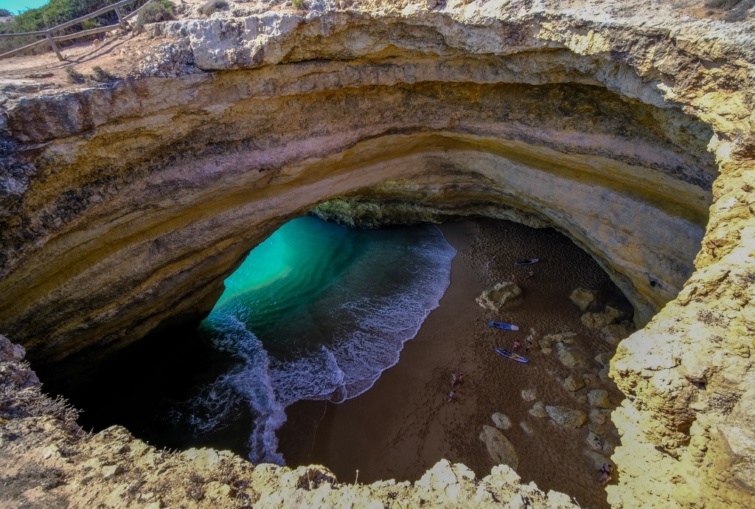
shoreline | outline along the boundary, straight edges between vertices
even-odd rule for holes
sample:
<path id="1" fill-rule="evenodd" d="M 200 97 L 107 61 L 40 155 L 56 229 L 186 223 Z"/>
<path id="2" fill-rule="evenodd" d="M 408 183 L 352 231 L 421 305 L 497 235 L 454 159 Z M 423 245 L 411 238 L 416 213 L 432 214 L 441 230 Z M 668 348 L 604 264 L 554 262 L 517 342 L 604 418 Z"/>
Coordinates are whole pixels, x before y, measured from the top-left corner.
<path id="1" fill-rule="evenodd" d="M 300 401 L 287 409 L 288 421 L 279 431 L 280 450 L 290 466 L 320 463 L 334 472 L 341 481 L 416 480 L 441 458 L 465 464 L 480 477 L 487 475 L 494 464 L 479 436 L 483 425 L 494 426 L 491 415 L 500 411 L 508 416 L 513 426 L 502 433 L 513 443 L 519 458 L 518 472 L 524 482 L 535 481 L 541 489 L 561 491 L 575 497 L 582 505 L 607 508 L 606 495 L 599 483 L 593 462 L 583 454 L 587 426 L 577 429 L 558 428 L 547 418 L 535 418 L 527 412 L 536 401 L 590 411 L 575 395 L 565 390 L 560 382 L 573 371 L 560 364 L 555 354 L 532 350 L 529 364 L 518 364 L 494 354 L 494 347 L 511 348 L 514 340 L 524 341 L 534 327 L 537 340 L 547 334 L 570 331 L 578 333 L 579 342 L 594 355 L 610 351 L 610 346 L 579 322 L 581 313 L 568 296 L 578 285 L 611 293 L 611 282 L 588 255 L 554 230 L 536 230 L 505 221 L 479 220 L 447 223 L 440 226 L 448 242 L 458 250 L 451 267 L 451 282 L 438 307 L 429 314 L 416 336 L 405 343 L 398 364 L 385 371 L 368 392 L 339 404 L 320 401 Z M 526 295 L 522 305 L 497 315 L 480 307 L 474 300 L 484 289 L 497 282 L 514 278 Z M 496 330 L 487 326 L 488 319 L 513 322 L 521 326 L 518 332 Z M 465 383 L 454 388 L 456 395 L 449 404 L 450 378 L 453 372 L 465 373 Z M 538 257 L 544 261 L 530 267 L 514 267 L 514 260 Z M 619 391 L 609 388 L 613 405 L 618 404 Z"/>

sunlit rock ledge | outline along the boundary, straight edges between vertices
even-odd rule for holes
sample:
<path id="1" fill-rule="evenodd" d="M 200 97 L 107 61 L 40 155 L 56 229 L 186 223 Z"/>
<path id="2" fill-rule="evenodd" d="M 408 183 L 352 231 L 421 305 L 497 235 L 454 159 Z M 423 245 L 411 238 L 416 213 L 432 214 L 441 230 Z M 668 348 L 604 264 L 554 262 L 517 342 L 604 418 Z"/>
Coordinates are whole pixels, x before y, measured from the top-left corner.
<path id="1" fill-rule="evenodd" d="M 2 243 L 0 331 L 26 347 L 32 360 L 50 363 L 85 349 L 120 348 L 164 324 L 207 313 L 221 292 L 222 282 L 249 250 L 288 219 L 322 203 L 343 218 L 370 210 L 371 221 L 400 222 L 410 216 L 426 221 L 480 214 L 560 229 L 594 257 L 631 300 L 638 325 L 649 324 L 619 345 L 611 374 L 627 398 L 612 417 L 623 436 L 613 458 L 619 469 L 618 484 L 608 486 L 609 500 L 616 507 L 748 507 L 755 504 L 755 405 L 750 351 L 755 333 L 754 210 L 753 65 L 755 58 L 752 21 L 725 23 L 688 18 L 672 5 L 533 2 L 527 8 L 501 1 L 476 1 L 340 9 L 314 2 L 309 12 L 278 11 L 245 17 L 230 16 L 151 25 L 150 36 L 164 42 L 139 65 L 139 72 L 111 86 L 22 95 L 8 89 L 2 108 Z M 70 427 L 39 432 L 45 417 L 19 417 L 9 421 L 35 444 L 3 440 L 4 456 L 29 462 L 50 460 L 37 447 L 64 439 L 80 449 L 103 437 L 78 437 Z M 401 492 L 405 498 L 424 489 L 417 483 Z"/>

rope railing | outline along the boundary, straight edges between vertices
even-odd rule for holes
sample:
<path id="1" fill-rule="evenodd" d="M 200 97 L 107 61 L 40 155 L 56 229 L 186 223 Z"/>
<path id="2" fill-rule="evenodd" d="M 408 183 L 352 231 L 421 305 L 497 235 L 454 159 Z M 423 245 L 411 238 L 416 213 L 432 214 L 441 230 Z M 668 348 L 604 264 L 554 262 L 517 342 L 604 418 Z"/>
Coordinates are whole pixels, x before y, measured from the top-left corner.
<path id="1" fill-rule="evenodd" d="M 119 28 L 125 31 L 129 30 L 125 21 L 131 18 L 147 5 L 154 0 L 149 0 L 142 6 L 124 17 L 122 14 L 120 8 L 135 1 L 136 0 L 121 0 L 114 4 L 102 8 L 87 15 L 68 21 L 46 30 L 33 32 L 0 34 L 0 39 L 14 37 L 43 36 L 45 38 L 1 54 L 0 59 L 9 57 L 48 43 L 56 54 L 59 60 L 65 60 L 56 43 L 110 31 Z M 71 34 L 56 36 L 52 35 L 58 31 L 109 12 L 114 10 L 116 12 L 119 22 L 115 24 L 81 31 Z"/>

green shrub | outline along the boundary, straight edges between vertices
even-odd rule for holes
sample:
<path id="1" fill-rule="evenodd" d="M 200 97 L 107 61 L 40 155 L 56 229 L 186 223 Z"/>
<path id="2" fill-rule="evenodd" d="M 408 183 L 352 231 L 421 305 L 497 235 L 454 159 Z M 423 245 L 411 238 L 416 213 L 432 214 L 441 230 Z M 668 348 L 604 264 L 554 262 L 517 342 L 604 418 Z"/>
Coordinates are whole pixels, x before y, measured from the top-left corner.
<path id="1" fill-rule="evenodd" d="M 208 17 L 214 13 L 224 9 L 228 8 L 228 2 L 225 0 L 208 0 L 200 9 L 200 11 L 203 15 Z"/>
<path id="2" fill-rule="evenodd" d="M 294 8 L 298 10 L 302 10 L 306 8 L 306 5 L 304 0 L 292 0 L 292 4 Z"/>
<path id="3" fill-rule="evenodd" d="M 143 31 L 145 25 L 156 22 L 167 21 L 174 19 L 173 15 L 175 6 L 170 0 L 158 0 L 147 5 L 139 11 L 133 26 L 134 26 L 135 31 L 139 32 Z"/>

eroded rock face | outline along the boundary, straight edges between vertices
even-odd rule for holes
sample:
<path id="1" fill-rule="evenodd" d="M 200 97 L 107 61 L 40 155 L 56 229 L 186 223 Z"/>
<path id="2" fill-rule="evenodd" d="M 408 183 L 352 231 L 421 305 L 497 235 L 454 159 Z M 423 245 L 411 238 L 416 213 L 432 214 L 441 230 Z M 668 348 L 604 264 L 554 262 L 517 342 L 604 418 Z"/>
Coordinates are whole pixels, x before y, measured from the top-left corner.
<path id="1" fill-rule="evenodd" d="M 637 325 L 650 324 L 620 343 L 610 371 L 627 398 L 612 416 L 622 435 L 612 459 L 620 471 L 619 484 L 608 486 L 609 502 L 625 507 L 698 505 L 744 507 L 755 505 L 751 426 L 755 413 L 755 374 L 750 357 L 754 337 L 755 225 L 752 197 L 755 186 L 752 82 L 755 54 L 751 22 L 721 23 L 681 17 L 674 3 L 588 3 L 479 1 L 386 4 L 371 12 L 314 2 L 311 12 L 269 12 L 258 16 L 177 21 L 153 26 L 150 33 L 164 41 L 141 74 L 112 86 L 24 96 L 6 88 L 0 120 L 0 241 L 0 328 L 42 362 L 59 359 L 88 347 L 109 348 L 133 342 L 166 322 L 208 312 L 222 289 L 222 282 L 248 251 L 286 220 L 319 204 L 318 213 L 347 221 L 375 224 L 478 215 L 513 219 L 535 226 L 555 226 L 592 254 L 632 301 Z M 462 486 L 438 485 L 437 493 L 472 496 L 472 480 Z M 296 478 L 306 474 L 257 468 L 255 474 Z M 338 495 L 355 498 L 362 488 L 354 485 Z M 308 504 L 315 494 L 300 492 L 298 500 Z M 225 487 L 212 485 L 211 493 L 223 495 Z"/>

